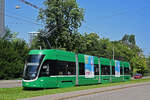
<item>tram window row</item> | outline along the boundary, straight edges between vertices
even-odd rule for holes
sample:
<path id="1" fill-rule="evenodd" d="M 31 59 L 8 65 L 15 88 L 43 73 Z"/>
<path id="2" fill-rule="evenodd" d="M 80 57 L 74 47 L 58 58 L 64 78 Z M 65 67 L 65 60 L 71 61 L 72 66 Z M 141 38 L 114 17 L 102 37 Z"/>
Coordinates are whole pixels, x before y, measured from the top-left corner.
<path id="1" fill-rule="evenodd" d="M 48 60 L 44 62 L 42 68 L 41 66 L 40 76 L 50 76 L 65 75 L 76 75 L 76 64 L 75 62 L 61 61 L 52 60 Z M 111 70 L 110 66 L 102 65 L 101 66 L 101 75 L 110 75 Z M 79 63 L 79 75 L 85 75 L 85 64 L 83 63 Z M 94 73 L 95 75 L 99 75 L 99 68 L 98 64 L 94 64 Z M 124 68 L 124 75 L 130 75 L 130 73 L 129 68 Z M 112 75 L 115 75 L 115 68 L 116 67 L 112 66 Z M 120 74 L 123 75 L 123 67 L 120 67 Z"/>

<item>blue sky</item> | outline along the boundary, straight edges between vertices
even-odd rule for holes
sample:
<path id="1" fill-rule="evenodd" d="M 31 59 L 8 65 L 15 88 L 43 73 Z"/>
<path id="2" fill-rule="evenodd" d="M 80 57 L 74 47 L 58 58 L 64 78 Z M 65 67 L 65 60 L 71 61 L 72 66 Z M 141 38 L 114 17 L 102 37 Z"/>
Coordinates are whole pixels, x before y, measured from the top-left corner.
<path id="1" fill-rule="evenodd" d="M 150 40 L 150 11 L 150 0 L 77 0 L 78 3 L 80 7 L 85 9 L 85 19 L 83 23 L 82 22 L 82 27 L 78 30 L 82 33 L 86 32 L 91 33 L 89 32 L 94 32 L 98 33 L 101 37 L 110 38 L 110 40 L 120 40 L 123 36 L 125 34 L 134 34 L 136 37 L 137 45 L 139 46 L 144 50 L 144 54 L 147 55 L 150 53 L 150 44 L 149 46 Z M 43 26 L 41 25 L 37 25 L 41 23 L 37 21 L 38 10 L 31 7 L 22 3 L 18 0 L 5 0 L 5 9 L 5 18 L 6 26 L 7 26 L 14 32 L 19 32 L 19 33 L 18 37 L 22 38 L 28 41 L 28 37 L 27 33 L 29 32 L 36 31 Z M 40 7 L 44 6 L 42 4 L 43 0 L 26 0 Z M 15 9 L 16 4 L 17 5 L 18 5 L 22 8 L 18 9 Z"/>

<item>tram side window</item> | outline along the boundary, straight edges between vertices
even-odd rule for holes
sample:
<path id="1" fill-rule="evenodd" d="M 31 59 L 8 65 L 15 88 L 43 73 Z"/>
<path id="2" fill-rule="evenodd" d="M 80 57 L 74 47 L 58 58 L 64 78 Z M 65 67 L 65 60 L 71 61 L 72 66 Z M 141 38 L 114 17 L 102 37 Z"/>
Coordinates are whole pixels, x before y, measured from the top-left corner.
<path id="1" fill-rule="evenodd" d="M 112 75 L 115 75 L 115 68 L 116 67 L 112 66 Z"/>
<path id="2" fill-rule="evenodd" d="M 94 73 L 95 75 L 99 75 L 99 68 L 98 64 L 95 64 L 94 67 Z"/>
<path id="3" fill-rule="evenodd" d="M 48 61 L 45 61 L 41 68 L 40 75 L 41 76 L 48 77 L 49 75 L 49 65 Z"/>
<path id="4" fill-rule="evenodd" d="M 57 64 L 56 67 L 57 65 L 58 75 L 67 75 L 68 65 L 66 62 L 61 61 L 57 61 Z"/>
<path id="5" fill-rule="evenodd" d="M 57 61 L 57 67 L 58 75 L 75 75 L 75 62 L 59 61 Z"/>
<path id="6" fill-rule="evenodd" d="M 83 63 L 79 63 L 79 75 L 85 75 L 85 64 Z"/>
<path id="7" fill-rule="evenodd" d="M 112 66 L 112 75 L 115 75 L 115 66 Z M 123 75 L 123 67 L 120 67 L 120 75 Z"/>
<path id="8" fill-rule="evenodd" d="M 74 62 L 68 62 L 68 75 L 75 75 L 76 73 L 76 63 Z"/>
<path id="9" fill-rule="evenodd" d="M 60 61 L 52 60 L 47 60 L 47 62 L 46 60 L 41 68 L 40 75 L 41 76 L 48 76 L 63 75 L 75 75 L 75 62 Z"/>
<path id="10" fill-rule="evenodd" d="M 126 75 L 130 75 L 130 71 L 129 68 L 124 68 L 124 74 Z"/>
<path id="11" fill-rule="evenodd" d="M 101 66 L 101 75 L 110 75 L 110 66 L 102 65 Z"/>
<path id="12" fill-rule="evenodd" d="M 120 67 L 120 75 L 123 75 L 123 67 Z"/>

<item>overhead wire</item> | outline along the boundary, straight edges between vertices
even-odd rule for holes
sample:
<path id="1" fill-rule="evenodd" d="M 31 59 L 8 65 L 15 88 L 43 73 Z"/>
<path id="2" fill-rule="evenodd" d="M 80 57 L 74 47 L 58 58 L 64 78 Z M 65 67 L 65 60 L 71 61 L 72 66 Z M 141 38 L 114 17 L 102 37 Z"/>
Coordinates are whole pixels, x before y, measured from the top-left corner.
<path id="1" fill-rule="evenodd" d="M 23 2 L 23 3 L 33 7 L 37 9 L 39 9 L 39 7 L 38 7 L 35 5 L 34 5 L 27 1 L 23 0 L 18 0 L 22 2 Z M 104 37 L 106 37 L 104 35 L 98 32 L 97 33 L 94 29 L 94 32 L 95 32 Z M 89 26 L 86 26 L 88 29 L 93 30 L 93 29 L 88 27 Z M 41 3 L 40 1 L 39 3 Z"/>
<path id="2" fill-rule="evenodd" d="M 27 23 L 36 25 L 40 26 L 43 25 L 35 22 L 32 22 L 32 21 L 21 18 L 14 16 L 6 14 L 5 15 L 5 16 L 11 18 L 22 21 Z"/>
<path id="3" fill-rule="evenodd" d="M 39 7 L 25 0 L 18 0 L 25 4 L 36 9 L 41 9 Z"/>
<path id="4" fill-rule="evenodd" d="M 93 27 L 89 26 L 89 24 L 84 26 L 86 27 L 84 28 L 88 28 L 87 29 L 92 31 L 93 32 L 97 33 L 98 34 L 104 38 L 108 37 L 106 36 L 107 35 L 101 32 L 96 31 Z"/>
<path id="5" fill-rule="evenodd" d="M 29 17 L 21 15 L 22 14 L 15 13 L 11 11 L 11 15 L 10 15 L 10 10 L 9 12 L 6 8 L 6 13 L 9 13 L 9 14 L 5 14 L 5 16 L 10 18 L 18 20 L 26 23 L 34 25 L 33 24 L 35 25 L 42 26 L 42 24 L 35 22 L 38 20 L 34 19 L 33 19 Z M 17 0 L 23 2 L 24 2 L 24 3 L 33 7 L 36 8 L 35 4 L 34 6 L 30 3 L 24 0 Z M 37 8 L 38 8 L 38 7 L 37 6 Z M 17 15 L 17 16 L 16 17 L 16 15 Z M 18 23 L 18 22 L 17 21 L 17 23 Z"/>
<path id="6" fill-rule="evenodd" d="M 36 21 L 38 20 L 36 19 L 34 19 L 30 17 L 26 16 L 23 16 L 25 15 L 21 13 L 17 13 L 6 9 L 6 13 L 13 15 L 13 16 L 16 15 L 29 20 Z"/>
<path id="7" fill-rule="evenodd" d="M 43 4 L 41 3 L 45 1 L 42 0 L 38 0 L 39 1 L 34 4 L 39 5 Z M 36 0 L 36 1 L 37 1 L 37 0 Z"/>
<path id="8" fill-rule="evenodd" d="M 38 25 L 41 26 L 43 24 L 37 23 L 37 20 L 23 15 L 18 13 L 15 13 L 11 11 L 6 9 L 6 14 L 5 15 L 7 17 L 22 21 L 22 22 L 25 22 L 29 24 L 34 24 L 34 25 Z M 8 12 L 9 14 L 7 14 Z M 11 15 L 10 15 L 11 14 Z"/>

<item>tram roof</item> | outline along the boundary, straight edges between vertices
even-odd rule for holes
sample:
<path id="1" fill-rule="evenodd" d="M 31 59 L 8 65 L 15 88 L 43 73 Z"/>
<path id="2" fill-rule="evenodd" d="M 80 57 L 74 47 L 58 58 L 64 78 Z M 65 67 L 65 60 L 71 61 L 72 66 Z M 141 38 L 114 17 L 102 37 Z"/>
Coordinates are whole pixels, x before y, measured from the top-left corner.
<path id="1" fill-rule="evenodd" d="M 45 59 L 61 60 L 64 61 L 64 60 L 67 61 L 71 61 L 75 62 L 76 61 L 75 57 L 75 53 L 73 52 L 61 50 L 55 49 L 45 49 L 41 50 L 31 50 L 29 53 L 29 55 L 36 54 L 41 54 L 46 55 Z M 115 66 L 115 60 L 106 58 L 100 57 L 100 63 L 104 65 L 108 65 L 112 64 L 110 65 Z M 85 54 L 78 54 L 78 59 L 79 63 L 84 63 L 85 60 L 84 57 Z M 129 67 L 130 66 L 128 62 L 120 61 L 120 66 L 127 67 Z M 98 57 L 94 56 L 94 64 L 98 64 Z"/>

